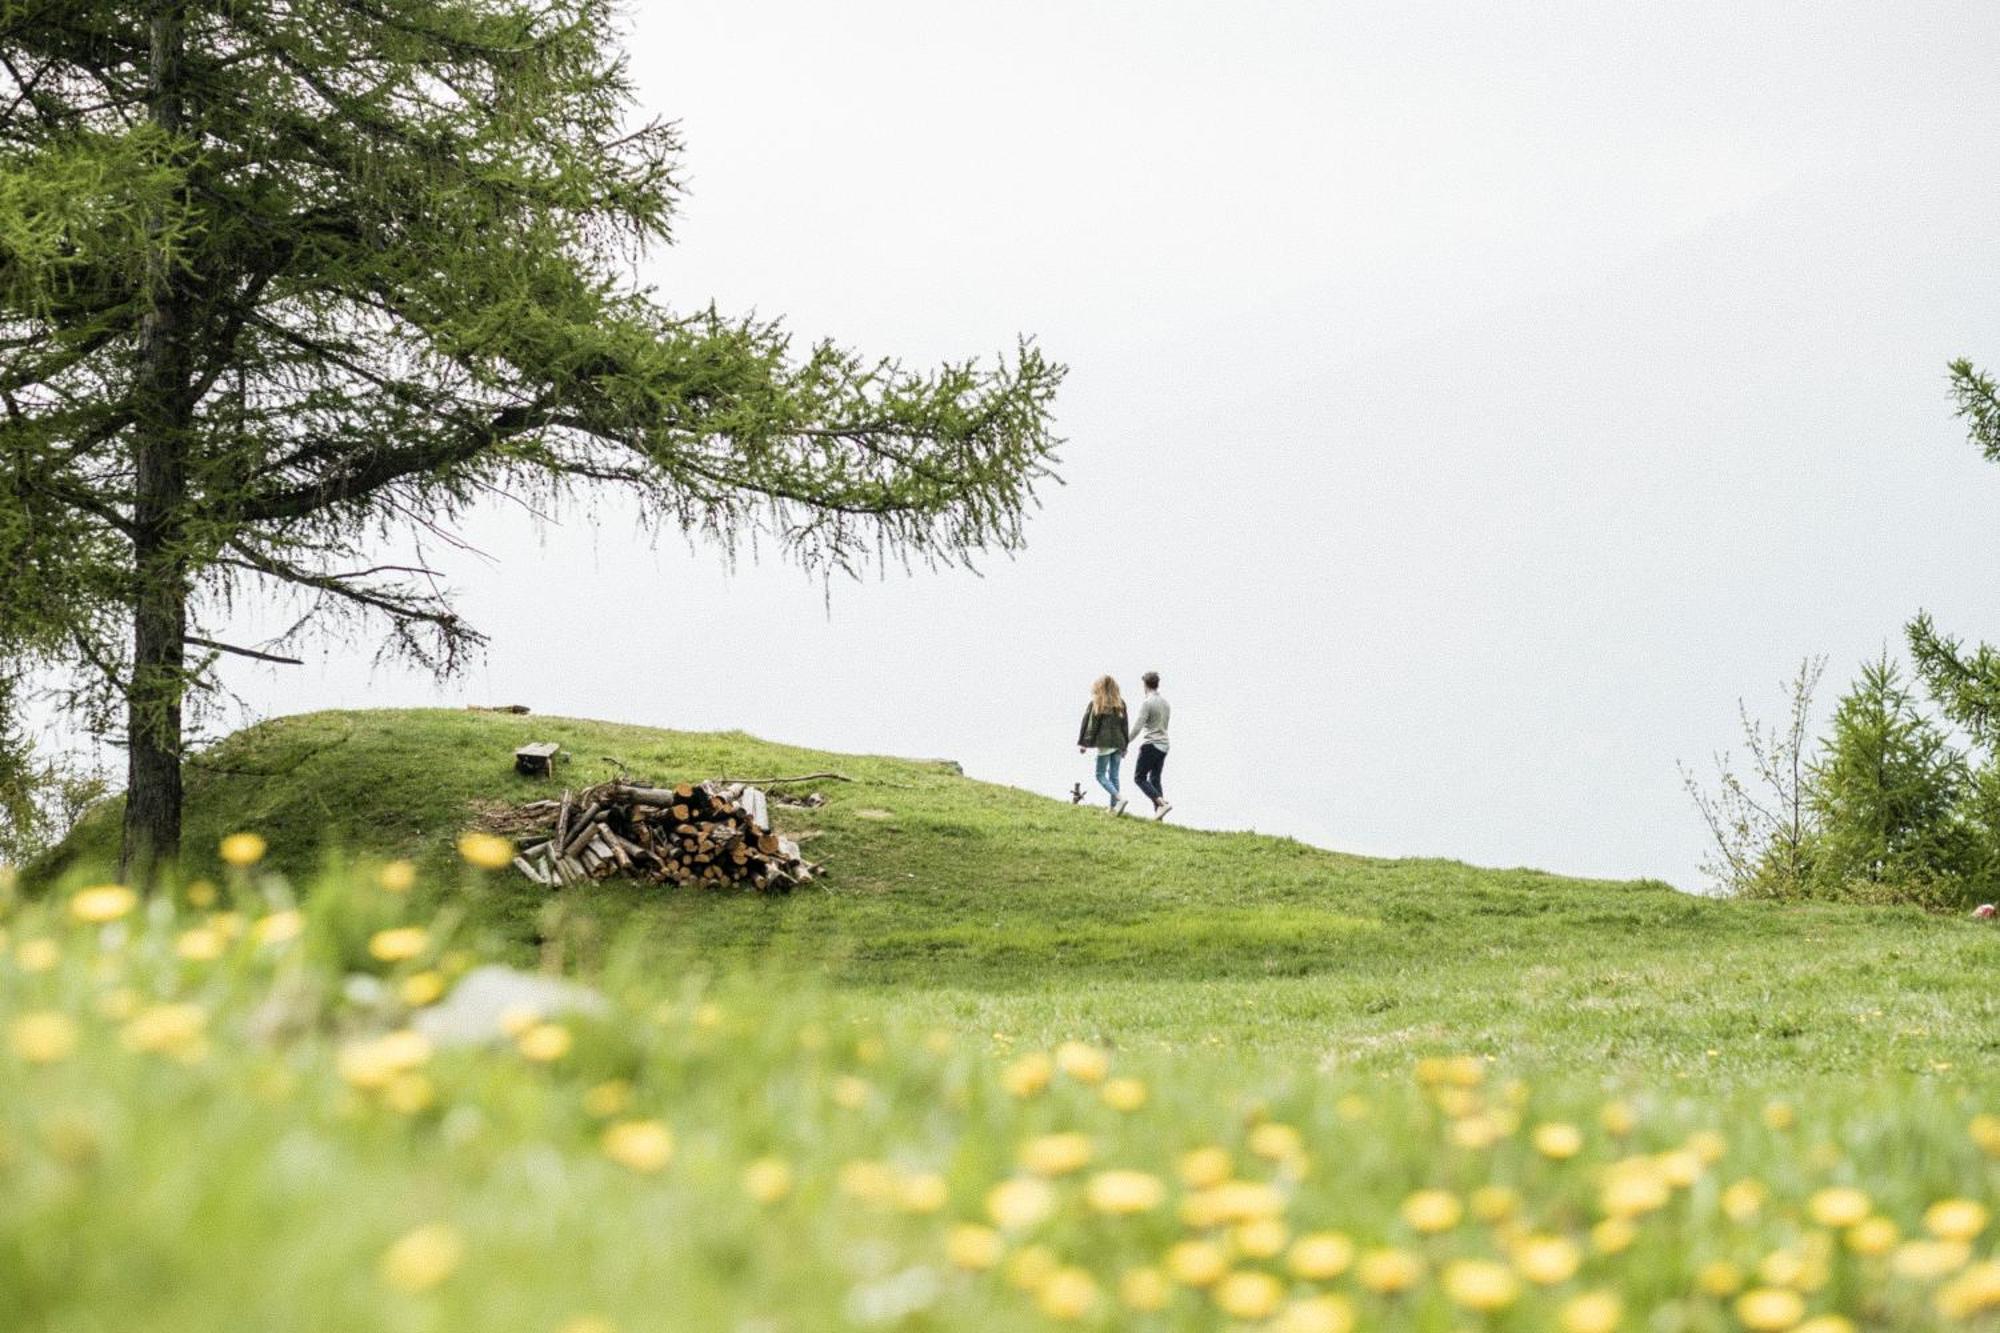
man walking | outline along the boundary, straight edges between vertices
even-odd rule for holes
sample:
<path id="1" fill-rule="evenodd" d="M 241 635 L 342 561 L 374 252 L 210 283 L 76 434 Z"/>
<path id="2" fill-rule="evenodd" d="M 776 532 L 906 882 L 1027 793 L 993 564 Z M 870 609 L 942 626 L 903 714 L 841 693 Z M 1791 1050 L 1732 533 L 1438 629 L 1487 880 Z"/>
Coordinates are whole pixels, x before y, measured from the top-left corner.
<path id="1" fill-rule="evenodd" d="M 1146 672 L 1142 678 L 1145 689 L 1145 696 L 1137 711 L 1133 727 L 1133 738 L 1140 743 L 1134 770 L 1134 783 L 1153 803 L 1156 820 L 1163 819 L 1172 808 L 1163 791 L 1163 769 L 1169 746 L 1168 730 L 1171 707 L 1158 691 L 1160 678 L 1157 672 Z"/>

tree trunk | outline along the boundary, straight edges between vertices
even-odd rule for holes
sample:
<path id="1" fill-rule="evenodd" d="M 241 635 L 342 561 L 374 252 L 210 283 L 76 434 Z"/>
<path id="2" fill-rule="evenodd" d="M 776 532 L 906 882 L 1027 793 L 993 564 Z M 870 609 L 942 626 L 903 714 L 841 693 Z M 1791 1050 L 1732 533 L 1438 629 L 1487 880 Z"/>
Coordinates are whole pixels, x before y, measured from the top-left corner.
<path id="1" fill-rule="evenodd" d="M 133 561 L 133 658 L 128 690 L 128 783 L 121 870 L 126 881 L 150 887 L 162 867 L 179 857 L 182 810 L 181 760 L 188 587 L 185 541 L 186 469 L 193 405 L 189 399 L 192 359 L 187 282 L 176 264 L 162 226 L 148 257 L 149 304 L 140 329 L 135 422 L 131 433 L 135 482 Z M 155 0 L 150 19 L 151 57 L 149 109 L 153 120 L 170 133 L 182 133 L 184 117 L 181 87 L 184 0 Z"/>

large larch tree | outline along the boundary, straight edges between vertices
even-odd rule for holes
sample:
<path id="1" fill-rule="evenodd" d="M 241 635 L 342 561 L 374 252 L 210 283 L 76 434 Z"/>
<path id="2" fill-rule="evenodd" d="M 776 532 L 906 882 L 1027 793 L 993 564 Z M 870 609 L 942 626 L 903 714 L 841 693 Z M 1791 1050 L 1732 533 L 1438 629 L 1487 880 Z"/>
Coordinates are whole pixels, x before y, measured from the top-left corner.
<path id="1" fill-rule="evenodd" d="M 402 534 L 447 525 L 490 494 L 546 505 L 591 487 L 629 491 L 657 524 L 728 543 L 762 532 L 810 568 L 849 572 L 888 558 L 947 563 L 1019 544 L 1024 513 L 1055 460 L 1050 411 L 1063 371 L 1025 341 L 1003 358 L 916 371 L 827 344 L 796 348 L 779 324 L 672 307 L 628 276 L 648 246 L 666 243 L 677 200 L 674 126 L 636 122 L 614 0 L 0 0 L 0 656 L 7 679 L 53 671 L 128 750 L 126 873 L 144 880 L 179 850 L 186 706 L 234 646 L 211 637 L 230 603 L 290 588 L 311 598 L 313 628 L 378 617 L 390 646 L 446 671 L 480 640 L 419 569 L 372 566 L 369 557 Z"/>

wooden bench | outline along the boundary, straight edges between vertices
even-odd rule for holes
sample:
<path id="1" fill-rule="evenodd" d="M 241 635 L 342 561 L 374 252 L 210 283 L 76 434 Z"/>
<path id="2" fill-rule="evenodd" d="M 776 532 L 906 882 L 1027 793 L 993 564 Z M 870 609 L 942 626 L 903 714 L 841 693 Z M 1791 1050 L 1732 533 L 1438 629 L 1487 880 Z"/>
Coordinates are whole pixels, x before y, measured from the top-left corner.
<path id="1" fill-rule="evenodd" d="M 524 776 L 535 777 L 552 777 L 555 757 L 560 749 L 559 743 L 545 742 L 525 745 L 517 749 L 514 753 L 516 771 Z"/>

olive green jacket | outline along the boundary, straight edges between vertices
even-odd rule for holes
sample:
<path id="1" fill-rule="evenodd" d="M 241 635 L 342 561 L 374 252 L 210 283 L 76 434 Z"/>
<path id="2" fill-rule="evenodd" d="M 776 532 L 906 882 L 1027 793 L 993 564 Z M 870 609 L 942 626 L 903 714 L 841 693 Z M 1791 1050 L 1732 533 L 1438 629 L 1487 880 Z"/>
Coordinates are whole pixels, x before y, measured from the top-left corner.
<path id="1" fill-rule="evenodd" d="M 1083 717 L 1077 744 L 1081 747 L 1100 750 L 1114 749 L 1122 754 L 1129 745 L 1130 737 L 1127 711 L 1122 706 L 1114 714 L 1099 714 L 1093 705 L 1087 707 Z"/>

